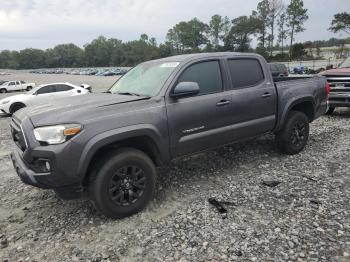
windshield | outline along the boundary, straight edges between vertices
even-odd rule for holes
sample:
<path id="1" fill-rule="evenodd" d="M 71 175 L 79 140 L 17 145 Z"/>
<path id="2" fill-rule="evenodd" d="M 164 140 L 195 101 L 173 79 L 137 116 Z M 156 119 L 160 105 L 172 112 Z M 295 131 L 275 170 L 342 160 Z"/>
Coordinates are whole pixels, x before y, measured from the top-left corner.
<path id="1" fill-rule="evenodd" d="M 157 95 L 160 90 L 170 75 L 179 64 L 179 62 L 158 62 L 147 62 L 139 65 L 132 69 L 115 83 L 109 90 L 110 93 L 116 94 L 134 95 L 145 96 L 149 97 Z"/>
<path id="2" fill-rule="evenodd" d="M 350 66 L 350 57 L 349 57 L 343 61 L 339 67 L 340 68 L 349 68 Z"/>

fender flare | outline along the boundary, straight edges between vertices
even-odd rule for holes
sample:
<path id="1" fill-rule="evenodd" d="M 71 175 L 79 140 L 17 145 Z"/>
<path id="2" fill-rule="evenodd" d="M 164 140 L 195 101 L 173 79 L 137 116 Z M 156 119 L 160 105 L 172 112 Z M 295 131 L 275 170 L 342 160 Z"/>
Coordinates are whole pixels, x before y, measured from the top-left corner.
<path id="1" fill-rule="evenodd" d="M 282 112 L 280 113 L 279 114 L 279 120 L 276 126 L 275 131 L 275 132 L 279 131 L 282 127 L 289 113 L 293 107 L 304 102 L 311 103 L 313 108 L 313 115 L 315 112 L 315 104 L 313 96 L 309 96 L 295 97 L 286 104 Z"/>
<path id="2" fill-rule="evenodd" d="M 145 136 L 149 138 L 153 141 L 157 148 L 162 159 L 166 160 L 170 157 L 168 152 L 161 149 L 164 148 L 168 148 L 168 145 L 164 145 L 164 140 L 162 136 L 158 130 L 152 125 L 148 124 L 139 124 L 110 130 L 99 134 L 90 139 L 86 145 L 85 145 L 81 154 L 78 166 L 78 176 L 85 177 L 86 174 L 91 161 L 98 150 L 110 144 L 121 142 L 124 140 L 138 137 Z"/>

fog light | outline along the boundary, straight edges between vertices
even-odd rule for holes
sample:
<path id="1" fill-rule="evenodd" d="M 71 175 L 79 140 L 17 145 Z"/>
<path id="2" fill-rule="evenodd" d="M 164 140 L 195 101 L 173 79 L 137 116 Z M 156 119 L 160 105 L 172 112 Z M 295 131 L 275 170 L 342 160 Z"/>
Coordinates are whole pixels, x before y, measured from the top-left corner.
<path id="1" fill-rule="evenodd" d="M 51 171 L 51 167 L 50 163 L 48 159 L 37 159 L 33 161 L 31 165 L 31 169 L 35 172 L 40 173 L 46 173 Z"/>
<path id="2" fill-rule="evenodd" d="M 50 171 L 51 167 L 50 168 L 50 164 L 47 160 L 45 164 L 47 171 Z"/>

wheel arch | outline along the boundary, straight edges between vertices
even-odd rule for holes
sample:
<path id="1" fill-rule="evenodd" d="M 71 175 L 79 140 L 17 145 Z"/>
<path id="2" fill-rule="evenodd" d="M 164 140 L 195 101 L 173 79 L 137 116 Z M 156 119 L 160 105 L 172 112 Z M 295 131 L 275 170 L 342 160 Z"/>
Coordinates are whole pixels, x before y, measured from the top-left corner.
<path id="1" fill-rule="evenodd" d="M 14 102 L 9 106 L 9 112 L 10 114 L 14 113 L 13 110 L 13 109 L 15 106 L 19 106 L 26 107 L 26 104 L 22 102 L 18 101 Z"/>
<path id="2" fill-rule="evenodd" d="M 309 120 L 309 122 L 313 122 L 315 115 L 315 106 L 314 101 L 312 97 L 304 97 L 302 98 L 297 98 L 291 101 L 285 106 L 283 111 L 280 116 L 280 119 L 276 128 L 275 131 L 279 131 L 281 129 L 287 118 L 289 113 L 292 111 L 297 111 L 305 113 Z"/>
<path id="3" fill-rule="evenodd" d="M 122 128 L 117 130 L 111 130 L 98 135 L 92 138 L 86 145 L 81 155 L 78 168 L 78 175 L 83 177 L 83 183 L 86 182 L 89 175 L 89 171 L 97 164 L 99 164 L 100 160 L 105 158 L 110 152 L 119 148 L 135 148 L 147 154 L 152 160 L 156 166 L 162 166 L 165 162 L 169 161 L 169 153 L 161 150 L 163 148 L 168 148 L 168 145 L 161 145 L 161 136 L 156 130 L 148 128 L 125 131 L 126 128 Z"/>

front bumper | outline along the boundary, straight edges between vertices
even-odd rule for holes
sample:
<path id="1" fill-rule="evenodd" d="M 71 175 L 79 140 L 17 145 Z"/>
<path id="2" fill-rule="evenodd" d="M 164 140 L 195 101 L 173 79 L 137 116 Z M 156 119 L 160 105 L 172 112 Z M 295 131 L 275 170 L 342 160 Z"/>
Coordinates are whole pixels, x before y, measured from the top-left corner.
<path id="1" fill-rule="evenodd" d="M 328 103 L 330 107 L 350 107 L 350 92 L 348 93 L 331 93 L 328 100 Z"/>
<path id="2" fill-rule="evenodd" d="M 9 114 L 9 110 L 8 107 L 0 104 L 0 114 L 8 115 Z"/>
<path id="3" fill-rule="evenodd" d="M 77 143 L 70 141 L 62 144 L 42 146 L 35 139 L 33 133 L 33 126 L 29 119 L 25 120 L 19 125 L 17 121 L 13 118 L 11 125 L 12 134 L 16 145 L 14 152 L 11 153 L 11 160 L 16 171 L 21 180 L 26 184 L 45 189 L 54 189 L 63 198 L 69 199 L 79 197 L 83 190 L 82 182 L 83 178 L 77 174 L 78 165 L 81 154 L 82 147 Z M 43 163 L 49 163 L 49 169 L 43 169 Z M 26 143 L 21 143 L 22 139 Z"/>
<path id="4" fill-rule="evenodd" d="M 52 173 L 42 173 L 38 174 L 28 168 L 24 161 L 21 157 L 19 153 L 17 151 L 13 151 L 10 156 L 14 167 L 16 171 L 16 172 L 22 181 L 23 183 L 37 187 L 47 189 L 52 187 L 45 182 L 51 174 Z"/>

